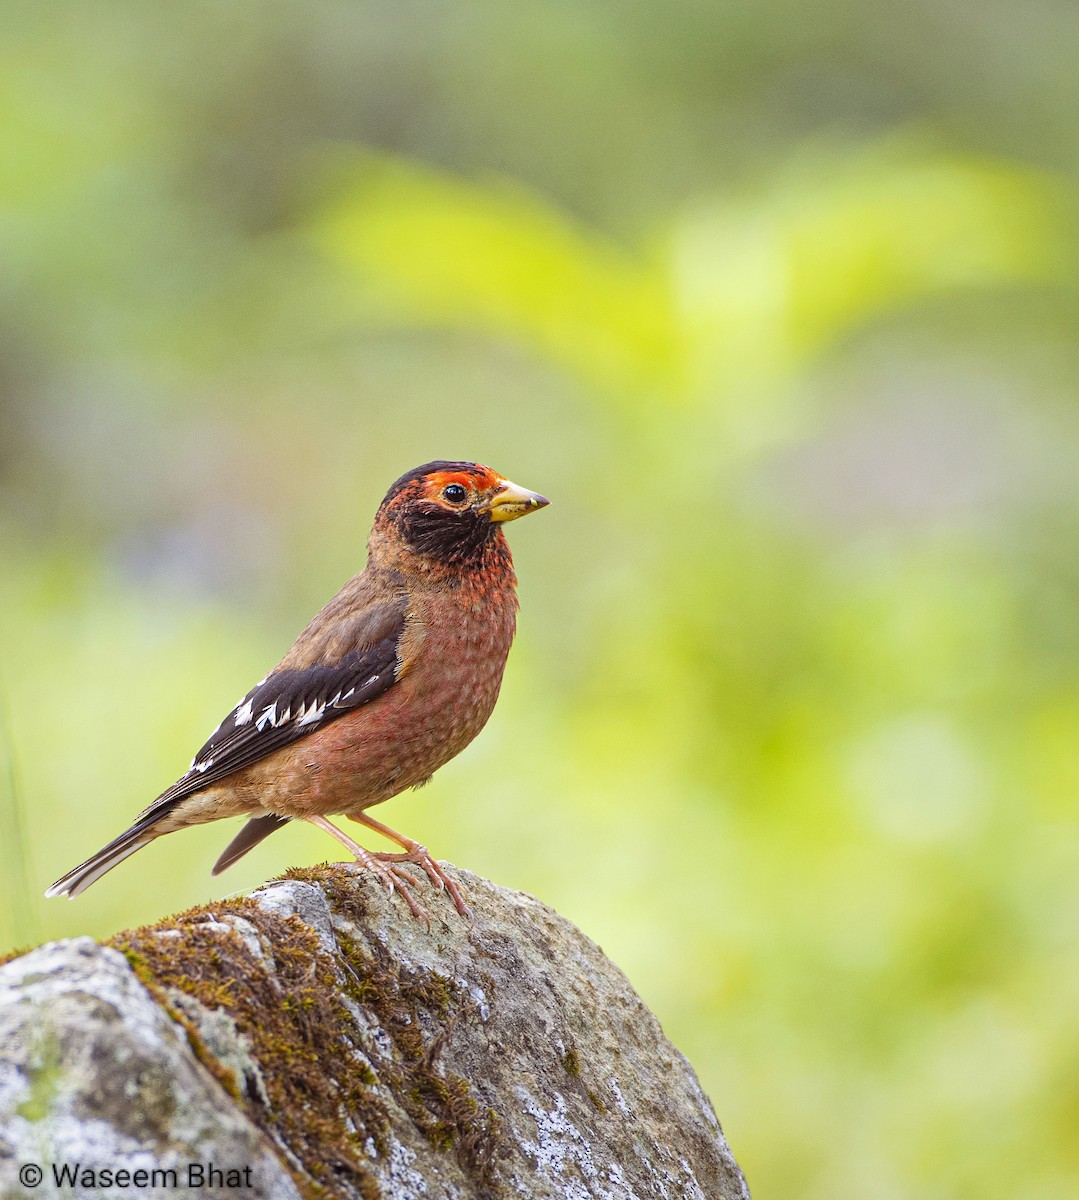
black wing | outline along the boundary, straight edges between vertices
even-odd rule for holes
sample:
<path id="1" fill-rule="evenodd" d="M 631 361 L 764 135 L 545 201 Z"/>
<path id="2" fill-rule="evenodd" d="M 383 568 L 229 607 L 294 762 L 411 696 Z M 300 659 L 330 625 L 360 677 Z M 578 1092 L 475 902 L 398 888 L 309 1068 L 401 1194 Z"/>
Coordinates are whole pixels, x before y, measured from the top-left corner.
<path id="1" fill-rule="evenodd" d="M 396 681 L 397 649 L 404 623 L 403 612 L 391 631 L 376 643 L 353 650 L 334 662 L 318 661 L 302 668 L 278 669 L 257 684 L 232 711 L 196 755 L 188 771 L 147 809 L 143 816 L 165 808 L 247 766 L 381 695 Z"/>

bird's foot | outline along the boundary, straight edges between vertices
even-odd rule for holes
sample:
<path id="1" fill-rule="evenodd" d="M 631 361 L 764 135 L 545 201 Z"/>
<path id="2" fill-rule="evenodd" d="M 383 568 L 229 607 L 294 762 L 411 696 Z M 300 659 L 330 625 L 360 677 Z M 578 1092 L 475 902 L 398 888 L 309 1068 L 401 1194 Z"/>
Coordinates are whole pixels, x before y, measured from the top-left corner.
<path id="1" fill-rule="evenodd" d="M 383 863 L 399 864 L 406 862 L 420 866 L 425 872 L 433 885 L 440 891 L 445 890 L 452 899 L 459 914 L 471 920 L 473 915 L 466 903 L 464 894 L 459 886 L 447 875 L 438 862 L 433 859 L 426 847 L 418 843 L 412 843 L 406 852 L 373 852 L 371 856 Z"/>
<path id="2" fill-rule="evenodd" d="M 362 855 L 354 852 L 356 861 L 363 867 L 371 871 L 386 885 L 388 894 L 391 898 L 395 892 L 402 896 L 413 915 L 429 924 L 431 918 L 412 896 L 410 889 L 415 886 L 416 880 L 408 872 L 393 864 L 386 866 L 382 860 L 383 856 L 361 849 Z"/>
<path id="3" fill-rule="evenodd" d="M 374 830 L 401 846 L 404 852 L 376 852 L 372 855 L 382 862 L 393 864 L 410 863 L 420 866 L 437 889 L 448 892 L 459 914 L 469 920 L 473 919 L 471 911 L 466 904 L 463 892 L 432 857 L 426 847 L 378 821 L 362 811 L 348 814 L 349 818 Z"/>
<path id="4" fill-rule="evenodd" d="M 409 891 L 417 882 L 409 873 L 393 863 L 387 866 L 380 860 L 384 857 L 371 852 L 346 835 L 320 814 L 304 818 L 331 835 L 349 850 L 358 864 L 374 873 L 387 888 L 388 895 L 392 897 L 395 892 L 403 897 L 414 917 L 431 923 L 427 913 L 416 901 Z"/>

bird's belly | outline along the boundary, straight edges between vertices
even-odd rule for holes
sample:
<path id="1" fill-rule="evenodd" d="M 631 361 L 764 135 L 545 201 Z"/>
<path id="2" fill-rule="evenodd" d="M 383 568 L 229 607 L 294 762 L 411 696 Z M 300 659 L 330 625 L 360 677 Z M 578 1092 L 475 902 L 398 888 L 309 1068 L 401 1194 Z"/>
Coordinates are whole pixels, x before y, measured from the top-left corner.
<path id="1" fill-rule="evenodd" d="M 492 613 L 489 608 L 483 615 L 450 613 L 440 622 L 437 614 L 427 617 L 423 648 L 411 669 L 392 687 L 375 700 L 333 721 L 313 736 L 288 747 L 262 765 L 266 774 L 260 782 L 262 808 L 292 816 L 358 812 L 423 782 L 473 740 L 487 722 L 497 699 L 514 626 L 512 609 Z"/>

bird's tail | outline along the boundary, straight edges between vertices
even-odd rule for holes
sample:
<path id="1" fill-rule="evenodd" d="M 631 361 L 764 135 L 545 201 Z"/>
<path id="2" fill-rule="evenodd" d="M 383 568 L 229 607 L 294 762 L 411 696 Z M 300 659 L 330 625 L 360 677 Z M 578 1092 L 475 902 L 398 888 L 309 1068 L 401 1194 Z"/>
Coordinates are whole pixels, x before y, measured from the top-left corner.
<path id="1" fill-rule="evenodd" d="M 151 816 L 145 815 L 126 831 L 84 862 L 70 871 L 52 885 L 45 893 L 46 898 L 65 895 L 72 898 L 81 893 L 119 863 L 160 835 L 155 827 L 166 813 L 158 811 Z"/>
<path id="2" fill-rule="evenodd" d="M 212 875 L 217 876 L 234 863 L 265 838 L 289 821 L 289 817 L 272 814 L 267 814 L 249 819 L 241 830 L 232 840 L 219 857 L 212 870 Z"/>

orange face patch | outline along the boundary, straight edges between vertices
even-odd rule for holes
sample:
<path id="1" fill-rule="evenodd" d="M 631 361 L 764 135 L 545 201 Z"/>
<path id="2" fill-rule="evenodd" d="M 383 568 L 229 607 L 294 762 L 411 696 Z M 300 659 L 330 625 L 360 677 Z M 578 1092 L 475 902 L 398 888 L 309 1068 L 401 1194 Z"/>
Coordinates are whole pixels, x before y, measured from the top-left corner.
<path id="1" fill-rule="evenodd" d="M 425 478 L 425 494 L 432 499 L 440 499 L 445 489 L 452 484 L 457 484 L 465 488 L 468 493 L 476 492 L 483 493 L 495 489 L 502 481 L 501 477 L 488 467 L 479 465 L 467 470 L 454 470 L 433 472 Z"/>

